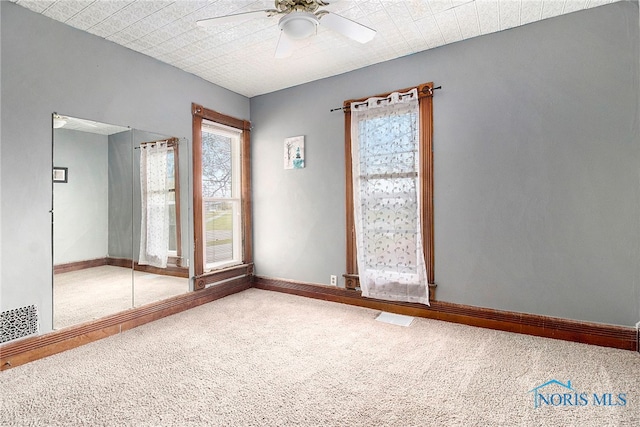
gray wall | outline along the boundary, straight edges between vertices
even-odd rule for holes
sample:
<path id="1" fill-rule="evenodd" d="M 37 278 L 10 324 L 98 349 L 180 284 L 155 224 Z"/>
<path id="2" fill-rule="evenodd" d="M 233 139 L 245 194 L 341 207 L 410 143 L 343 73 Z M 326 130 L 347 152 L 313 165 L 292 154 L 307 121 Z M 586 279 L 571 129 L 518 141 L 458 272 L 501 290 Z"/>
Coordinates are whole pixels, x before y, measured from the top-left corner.
<path id="1" fill-rule="evenodd" d="M 252 119 L 255 260 L 258 274 L 316 283 L 328 283 L 330 274 L 344 273 L 344 182 L 343 115 L 328 111 L 344 101 L 432 80 L 443 87 L 434 100 L 435 152 L 436 277 L 439 300 L 630 326 L 640 319 L 640 154 L 638 115 L 638 4 L 618 3 L 458 43 L 295 88 L 248 99 L 142 55 L 43 17 L 9 2 L 0 2 L 0 144 L 1 199 L 0 204 L 0 311 L 36 303 L 40 311 L 42 333 L 51 329 L 51 138 L 51 112 L 56 112 L 191 139 L 191 101 L 242 119 Z M 305 134 L 306 169 L 284 171 L 282 164 L 283 138 Z"/>
<path id="2" fill-rule="evenodd" d="M 251 99 L 253 167 L 255 261 L 257 275 L 328 284 L 330 275 L 345 272 L 343 113 L 328 111 L 345 101 L 430 81 L 443 87 L 434 97 L 435 215 L 435 274 L 438 300 L 456 303 L 629 326 L 640 320 L 640 219 L 639 44 L 638 3 L 621 2 L 552 19 L 495 34 L 464 41 L 334 77 Z M 301 170 L 284 170 L 282 162 L 283 139 L 305 134 L 306 168 Z"/>
<path id="3" fill-rule="evenodd" d="M 101 258 L 107 256 L 108 238 L 108 140 L 107 136 L 65 129 L 54 129 L 53 166 L 68 167 L 68 182 L 53 184 L 54 218 L 54 265 Z"/>
<path id="4" fill-rule="evenodd" d="M 109 227 L 108 256 L 116 258 L 133 259 L 133 243 L 135 239 L 133 233 L 133 215 L 134 203 L 133 196 L 134 174 L 133 170 L 132 139 L 133 130 L 110 135 L 108 147 L 109 155 L 109 165 L 108 169 L 109 187 L 108 195 L 109 203 Z"/>
<path id="5" fill-rule="evenodd" d="M 52 186 L 51 181 L 52 149 L 51 115 L 54 111 L 74 116 L 192 139 L 191 103 L 195 102 L 228 115 L 249 120 L 249 99 L 241 96 L 172 67 L 107 41 L 72 28 L 3 0 L 0 4 L 1 104 L 0 120 L 2 130 L 0 180 L 2 184 L 2 197 L 0 203 L 1 234 L 0 311 L 35 304 L 39 308 L 42 333 L 51 330 L 52 283 L 51 224 L 49 212 L 52 206 Z"/>

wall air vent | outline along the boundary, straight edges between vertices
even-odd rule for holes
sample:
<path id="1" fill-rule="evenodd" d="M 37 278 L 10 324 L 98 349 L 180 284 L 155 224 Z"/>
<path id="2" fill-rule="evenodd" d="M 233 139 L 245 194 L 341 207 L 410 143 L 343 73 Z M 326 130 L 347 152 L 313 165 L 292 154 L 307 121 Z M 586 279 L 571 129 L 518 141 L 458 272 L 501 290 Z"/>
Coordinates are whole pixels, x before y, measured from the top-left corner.
<path id="1" fill-rule="evenodd" d="M 5 311 L 0 313 L 0 343 L 6 342 L 38 333 L 39 329 L 37 306 L 33 305 L 23 307 Z"/>

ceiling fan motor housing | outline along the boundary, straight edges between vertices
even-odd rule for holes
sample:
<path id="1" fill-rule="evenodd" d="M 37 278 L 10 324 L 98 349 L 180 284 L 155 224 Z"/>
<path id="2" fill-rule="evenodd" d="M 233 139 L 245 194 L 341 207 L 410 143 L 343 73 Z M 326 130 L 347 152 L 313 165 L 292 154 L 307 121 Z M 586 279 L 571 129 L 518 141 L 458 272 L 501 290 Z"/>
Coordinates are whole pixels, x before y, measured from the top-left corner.
<path id="1" fill-rule="evenodd" d="M 283 13 L 288 13 L 296 11 L 303 12 L 309 12 L 314 13 L 320 6 L 328 6 L 329 2 L 322 0 L 275 0 L 275 8 L 278 12 Z"/>

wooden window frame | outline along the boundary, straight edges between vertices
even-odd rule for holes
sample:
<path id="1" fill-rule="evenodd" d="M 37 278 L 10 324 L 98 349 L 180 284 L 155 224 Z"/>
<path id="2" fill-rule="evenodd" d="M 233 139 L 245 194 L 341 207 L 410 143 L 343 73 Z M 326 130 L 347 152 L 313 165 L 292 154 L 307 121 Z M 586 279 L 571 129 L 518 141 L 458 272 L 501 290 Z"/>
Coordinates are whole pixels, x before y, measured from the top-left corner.
<path id="1" fill-rule="evenodd" d="M 422 178 L 421 185 L 421 216 L 423 247 L 428 283 L 431 287 L 434 283 L 434 233 L 433 208 L 433 83 L 429 82 L 413 87 L 397 90 L 387 93 L 373 96 L 378 97 L 387 97 L 394 92 L 407 92 L 417 87 L 418 92 L 420 125 L 419 132 L 420 168 L 419 173 Z M 343 109 L 345 116 L 345 161 L 346 183 L 346 261 L 345 288 L 350 289 L 356 289 L 359 285 L 355 232 L 351 143 L 351 103 L 363 102 L 372 97 L 368 97 L 343 101 Z"/>
<path id="2" fill-rule="evenodd" d="M 250 121 L 239 119 L 205 108 L 193 102 L 192 107 L 193 133 L 193 189 L 194 229 L 194 256 L 195 290 L 204 289 L 207 285 L 241 275 L 253 275 L 252 244 L 251 188 L 250 137 Z M 240 148 L 241 182 L 242 256 L 242 264 L 205 273 L 204 253 L 202 244 L 204 240 L 202 224 L 203 219 L 202 212 L 203 205 L 202 194 L 202 123 L 204 119 L 209 121 L 238 129 L 242 131 Z"/>

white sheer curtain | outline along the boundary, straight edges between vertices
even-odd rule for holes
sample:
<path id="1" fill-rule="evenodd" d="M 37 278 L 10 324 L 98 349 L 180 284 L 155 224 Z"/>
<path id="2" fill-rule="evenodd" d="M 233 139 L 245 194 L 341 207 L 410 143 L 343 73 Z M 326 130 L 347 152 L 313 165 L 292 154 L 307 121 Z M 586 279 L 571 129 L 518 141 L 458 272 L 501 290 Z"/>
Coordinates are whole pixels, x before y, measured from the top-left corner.
<path id="1" fill-rule="evenodd" d="M 396 92 L 385 98 L 370 98 L 365 103 L 351 103 L 351 129 L 352 167 L 357 260 L 362 296 L 378 299 L 421 303 L 429 305 L 427 279 L 422 240 L 419 163 L 419 110 L 417 89 L 404 93 Z"/>
<path id="2" fill-rule="evenodd" d="M 141 215 L 141 220 L 139 264 L 166 268 L 168 257 L 170 219 L 169 212 L 169 192 L 167 176 L 167 154 L 170 149 L 165 141 L 151 144 L 141 145 L 140 150 Z"/>

